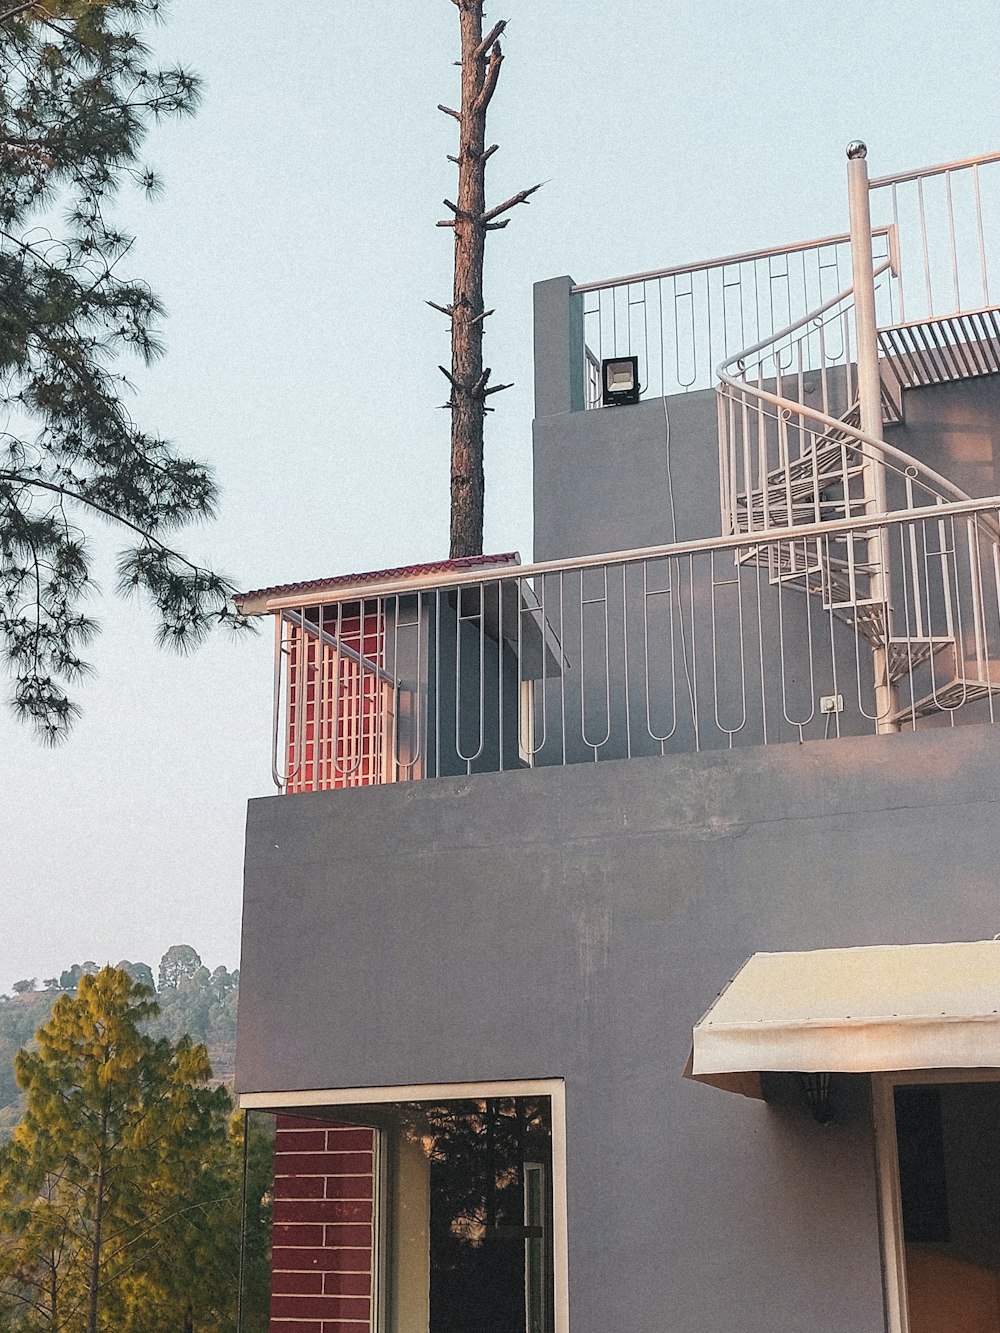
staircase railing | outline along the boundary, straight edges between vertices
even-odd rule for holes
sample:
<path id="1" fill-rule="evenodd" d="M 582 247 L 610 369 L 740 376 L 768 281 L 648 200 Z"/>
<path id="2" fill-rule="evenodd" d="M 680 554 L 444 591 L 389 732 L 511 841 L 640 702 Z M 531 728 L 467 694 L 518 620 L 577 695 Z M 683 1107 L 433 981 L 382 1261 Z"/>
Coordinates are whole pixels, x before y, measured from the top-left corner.
<path id="1" fill-rule="evenodd" d="M 903 721 L 947 709 L 947 699 L 961 691 L 985 698 L 1000 689 L 978 649 L 992 631 L 982 597 L 975 595 L 961 625 L 948 598 L 931 593 L 926 555 L 915 542 L 890 542 L 890 526 L 869 526 L 863 540 L 848 538 L 838 543 L 770 541 L 777 529 L 841 520 L 888 519 L 895 513 L 967 501 L 966 493 L 941 473 L 882 438 L 884 422 L 901 418 L 902 390 L 911 384 L 952 380 L 982 341 L 981 329 L 964 318 L 926 323 L 913 345 L 935 340 L 946 352 L 935 380 L 916 379 L 910 364 L 911 342 L 887 340 L 878 326 L 879 286 L 898 278 L 898 251 L 878 265 L 874 262 L 865 146 L 857 142 L 848 148 L 853 242 L 853 284 L 799 320 L 723 361 L 717 368 L 720 457 L 720 501 L 724 533 L 754 538 L 737 558 L 739 564 L 765 565 L 770 583 L 821 597 L 828 612 L 859 629 L 872 646 L 879 730 L 897 730 Z M 999 568 L 1000 532 L 993 517 L 973 519 L 962 550 L 941 531 L 939 555 L 965 566 L 963 576 L 975 590 L 984 567 Z M 901 708 L 896 686 L 917 661 L 933 660 L 948 648 L 954 672 L 949 686 Z M 978 174 L 975 201 L 984 296 L 989 298 Z M 960 300 L 957 244 L 949 182 L 948 211 L 956 300 Z M 929 304 L 932 292 L 925 214 L 921 211 Z M 955 168 L 978 172 L 978 162 L 931 170 L 949 180 Z M 910 612 L 934 601 L 938 611 L 931 617 Z M 896 238 L 898 207 L 891 228 Z"/>
<path id="2" fill-rule="evenodd" d="M 969 499 L 967 493 L 927 464 L 885 441 L 866 435 L 857 423 L 857 380 L 852 351 L 856 346 L 852 288 L 848 288 L 795 323 L 729 358 L 717 366 L 722 520 L 725 535 L 764 533 L 796 522 L 820 522 L 837 516 L 833 511 L 842 508 L 845 517 L 865 512 L 865 500 L 855 482 L 858 466 L 882 460 L 893 481 L 891 510 Z M 899 408 L 886 389 L 883 401 L 885 414 L 895 418 Z M 890 270 L 889 260 L 876 269 L 876 279 Z M 831 334 L 839 341 L 831 350 Z"/>

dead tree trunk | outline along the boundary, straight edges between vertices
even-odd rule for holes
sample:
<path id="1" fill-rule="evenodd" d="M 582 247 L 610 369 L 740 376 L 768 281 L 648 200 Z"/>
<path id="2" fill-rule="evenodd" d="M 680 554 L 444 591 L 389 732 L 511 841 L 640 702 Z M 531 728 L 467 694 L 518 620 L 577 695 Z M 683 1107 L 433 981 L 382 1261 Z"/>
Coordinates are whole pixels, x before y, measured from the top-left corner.
<path id="1" fill-rule="evenodd" d="M 492 209 L 486 208 L 485 167 L 497 146 L 486 147 L 487 112 L 498 82 L 503 57 L 499 40 L 507 22 L 498 21 L 484 38 L 483 31 L 483 0 L 452 0 L 460 14 L 462 87 L 460 111 L 443 106 L 439 108 L 460 123 L 459 155 L 448 158 L 457 164 L 459 173 L 457 202 L 443 201 L 453 216 L 436 224 L 456 231 L 453 300 L 448 307 L 429 302 L 452 320 L 452 369 L 441 368 L 452 389 L 447 407 L 451 410 L 451 509 L 450 554 L 453 559 L 483 553 L 484 449 L 484 416 L 489 409 L 486 399 L 510 385 L 489 385 L 490 369 L 483 366 L 483 324 L 492 312 L 484 309 L 483 274 L 486 232 L 507 227 L 509 220 L 501 215 L 529 198 L 540 186 L 524 190 Z"/>

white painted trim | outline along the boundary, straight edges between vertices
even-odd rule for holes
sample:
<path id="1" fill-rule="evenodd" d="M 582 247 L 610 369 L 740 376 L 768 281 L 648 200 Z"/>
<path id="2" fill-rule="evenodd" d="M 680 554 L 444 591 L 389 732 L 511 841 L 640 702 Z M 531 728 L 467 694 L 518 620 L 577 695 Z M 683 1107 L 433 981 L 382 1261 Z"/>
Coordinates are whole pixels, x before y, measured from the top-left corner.
<path id="1" fill-rule="evenodd" d="M 322 1107 L 375 1105 L 404 1101 L 435 1101 L 511 1097 L 546 1096 L 550 1098 L 552 1126 L 552 1173 L 554 1316 L 555 1333 L 569 1333 L 568 1232 L 566 1104 L 564 1079 L 535 1079 L 534 1080 L 387 1086 L 382 1087 L 240 1093 L 238 1099 L 239 1109 L 278 1112 Z"/>
<path id="2" fill-rule="evenodd" d="M 872 1080 L 872 1092 L 880 1227 L 883 1262 L 883 1277 L 887 1333 L 908 1333 L 909 1326 L 896 1133 L 892 1075 L 875 1074 Z"/>
<path id="3" fill-rule="evenodd" d="M 872 1074 L 872 1098 L 876 1153 L 877 1181 L 881 1230 L 887 1333 L 910 1333 L 906 1286 L 905 1253 L 903 1234 L 893 1089 L 900 1085 L 950 1084 L 1000 1081 L 1000 1070 L 993 1068 L 953 1068 L 949 1069 L 917 1070 Z"/>

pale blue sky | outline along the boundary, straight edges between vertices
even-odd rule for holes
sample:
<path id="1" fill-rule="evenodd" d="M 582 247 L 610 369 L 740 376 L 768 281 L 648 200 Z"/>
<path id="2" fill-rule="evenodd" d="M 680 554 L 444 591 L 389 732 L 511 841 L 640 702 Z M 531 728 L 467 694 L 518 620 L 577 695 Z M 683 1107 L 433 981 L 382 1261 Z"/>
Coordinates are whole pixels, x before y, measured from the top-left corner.
<path id="1" fill-rule="evenodd" d="M 445 321 L 422 303 L 449 296 L 450 234 L 433 226 L 452 187 L 454 124 L 434 109 L 455 96 L 456 12 L 449 0 L 271 3 L 258 0 L 175 0 L 157 47 L 201 72 L 207 88 L 199 117 L 156 131 L 148 152 L 167 182 L 162 202 L 123 201 L 122 213 L 139 235 L 135 265 L 167 301 L 166 359 L 141 378 L 134 414 L 216 468 L 223 492 L 220 522 L 187 535 L 187 547 L 252 586 L 437 557 L 447 552 L 448 425 L 438 364 L 449 356 Z M 530 551 L 531 283 L 561 273 L 585 281 L 845 230 L 845 144 L 864 137 L 875 175 L 1000 147 L 996 74 L 1000 13 L 996 0 L 852 0 L 591 4 L 573 0 L 509 0 L 490 9 L 511 22 L 490 134 L 503 146 L 490 165 L 493 200 L 542 179 L 548 185 L 491 243 L 489 353 L 496 377 L 517 382 L 489 421 L 486 548 Z M 192 942 L 211 963 L 238 961 L 243 822 L 246 798 L 269 793 L 270 633 L 238 646 L 220 642 L 186 660 L 157 653 L 146 614 L 108 604 L 98 610 L 106 631 L 93 655 L 100 674 L 79 694 L 86 713 L 68 746 L 46 752 L 4 715 L 0 860 L 5 926 L 0 935 L 0 991 L 23 975 L 44 977 L 82 958 L 156 960 L 171 942 Z M 370 395 L 345 392 L 346 362 L 363 356 L 376 368 Z"/>

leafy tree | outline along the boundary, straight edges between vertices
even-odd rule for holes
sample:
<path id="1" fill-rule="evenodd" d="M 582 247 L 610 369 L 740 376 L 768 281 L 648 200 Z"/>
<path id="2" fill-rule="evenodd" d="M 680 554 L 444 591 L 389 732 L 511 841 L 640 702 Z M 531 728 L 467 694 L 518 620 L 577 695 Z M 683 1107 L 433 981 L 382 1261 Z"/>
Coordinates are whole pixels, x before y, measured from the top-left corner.
<path id="1" fill-rule="evenodd" d="M 43 986 L 48 991 L 57 991 L 60 989 L 58 976 L 43 980 Z"/>
<path id="2" fill-rule="evenodd" d="M 155 989 L 152 970 L 148 964 L 141 962 L 133 963 L 127 960 L 122 960 L 116 965 L 117 969 L 126 972 L 132 980 L 148 987 L 151 991 Z"/>
<path id="3" fill-rule="evenodd" d="M 37 986 L 37 978 L 19 980 L 14 983 L 12 989 L 17 994 L 22 994 L 34 992 Z"/>
<path id="4" fill-rule="evenodd" d="M 64 991 L 74 991 L 78 987 L 80 980 L 83 976 L 96 974 L 99 970 L 98 966 L 92 959 L 82 963 L 75 964 L 62 972 L 59 979 L 59 988 Z"/>
<path id="5" fill-rule="evenodd" d="M 0 8 L 0 402 L 4 415 L 0 452 L 0 650 L 15 678 L 13 707 L 49 741 L 63 737 L 78 709 L 65 691 L 88 670 L 81 652 L 97 627 L 83 608 L 92 583 L 84 523 L 108 519 L 134 542 L 119 558 L 119 591 L 147 595 L 158 613 L 160 642 L 184 648 L 196 643 L 213 623 L 243 625 L 233 608 L 229 581 L 192 563 L 166 543 L 171 529 L 214 512 L 215 487 L 207 469 L 136 425 L 125 408 L 119 357 L 132 352 L 148 363 L 160 350 L 156 326 L 163 307 L 147 285 L 125 274 L 123 263 L 133 241 L 108 215 L 118 192 L 130 180 L 155 193 L 159 180 L 138 158 L 151 121 L 193 113 L 199 98 L 198 80 L 184 68 L 154 68 L 142 40 L 143 24 L 162 15 L 167 0 L 46 0 Z"/>
<path id="6" fill-rule="evenodd" d="M 67 1333 L 165 1333 L 178 1327 L 220 1329 L 220 1260 L 211 1214 L 230 1202 L 234 1171 L 227 1130 L 230 1101 L 225 1089 L 206 1087 L 211 1071 L 204 1048 L 185 1039 L 175 1044 L 148 1036 L 143 1027 L 158 1011 L 149 989 L 111 967 L 81 979 L 76 997 L 60 996 L 36 1037 L 37 1051 L 20 1051 L 15 1063 L 18 1081 L 27 1096 L 26 1114 L 0 1159 L 0 1295 L 16 1312 L 9 1333 L 63 1330 Z"/>
<path id="7" fill-rule="evenodd" d="M 159 966 L 159 989 L 176 988 L 184 978 L 193 977 L 202 966 L 202 959 L 191 945 L 172 945 L 161 958 Z"/>

